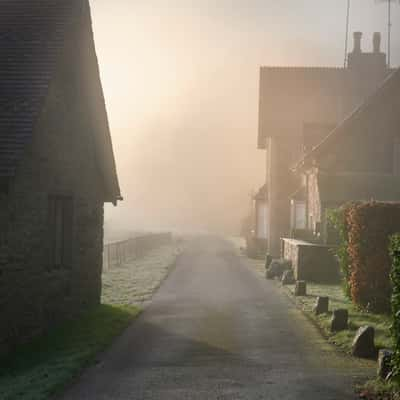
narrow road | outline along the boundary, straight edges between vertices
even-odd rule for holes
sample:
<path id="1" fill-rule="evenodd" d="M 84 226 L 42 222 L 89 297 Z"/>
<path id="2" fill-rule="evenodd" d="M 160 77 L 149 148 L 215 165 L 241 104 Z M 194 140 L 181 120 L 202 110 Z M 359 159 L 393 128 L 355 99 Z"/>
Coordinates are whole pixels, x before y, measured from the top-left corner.
<path id="1" fill-rule="evenodd" d="M 316 330 L 274 285 L 253 273 L 245 259 L 237 255 L 232 245 L 220 239 L 204 237 L 193 240 L 179 259 L 176 267 L 155 296 L 152 303 L 103 357 L 98 365 L 88 370 L 64 396 L 64 400 L 200 399 L 260 399 L 343 400 L 355 398 L 352 386 L 353 378 L 365 374 L 366 370 L 359 362 L 337 354 L 325 342 Z"/>

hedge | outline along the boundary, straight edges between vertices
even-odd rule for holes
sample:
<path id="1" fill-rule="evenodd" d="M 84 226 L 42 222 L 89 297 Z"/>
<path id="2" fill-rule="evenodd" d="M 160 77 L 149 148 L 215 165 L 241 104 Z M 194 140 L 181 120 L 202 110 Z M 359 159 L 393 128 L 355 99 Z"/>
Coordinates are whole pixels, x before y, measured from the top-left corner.
<path id="1" fill-rule="evenodd" d="M 390 236 L 400 231 L 400 204 L 390 203 L 369 202 L 365 203 L 352 204 L 346 211 L 346 221 L 348 237 L 348 253 L 350 265 L 349 282 L 351 297 L 354 303 L 364 308 L 377 312 L 389 312 L 391 308 L 390 302 L 391 294 L 391 284 L 390 280 L 391 262 L 389 247 Z"/>
<path id="2" fill-rule="evenodd" d="M 337 246 L 334 250 L 334 252 L 338 260 L 340 268 L 343 278 L 343 289 L 345 294 L 349 299 L 351 295 L 349 283 L 350 281 L 350 266 L 348 252 L 348 236 L 347 217 L 347 213 L 351 206 L 352 205 L 348 204 L 337 209 L 328 210 L 328 222 L 331 228 L 337 231 L 339 242 Z"/>
<path id="3" fill-rule="evenodd" d="M 392 236 L 390 243 L 390 253 L 392 260 L 391 280 L 392 284 L 392 294 L 391 301 L 393 320 L 392 329 L 392 333 L 394 341 L 394 354 L 392 360 L 392 378 L 400 384 L 400 235 L 398 234 Z"/>

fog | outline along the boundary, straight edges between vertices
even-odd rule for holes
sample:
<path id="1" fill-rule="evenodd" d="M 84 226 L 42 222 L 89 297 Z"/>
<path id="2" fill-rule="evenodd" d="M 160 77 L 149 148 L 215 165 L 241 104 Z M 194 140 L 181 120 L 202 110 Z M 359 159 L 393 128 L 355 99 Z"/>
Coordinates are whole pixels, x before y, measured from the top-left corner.
<path id="1" fill-rule="evenodd" d="M 270 0 L 145 0 L 141 1 L 119 0 L 91 0 L 96 43 L 122 193 L 124 200 L 117 207 L 106 206 L 106 229 L 139 230 L 177 229 L 209 231 L 228 234 L 238 233 L 241 219 L 249 212 L 249 193 L 263 185 L 265 172 L 265 153 L 256 149 L 258 105 L 258 82 L 260 65 L 308 65 L 343 66 L 346 0 L 281 0 L 277 3 Z M 382 45 L 386 47 L 386 6 L 371 0 L 352 0 L 351 31 L 364 30 L 363 48 L 370 50 L 373 31 L 381 31 L 384 39 Z M 400 6 L 395 5 L 393 15 L 393 31 L 392 64 L 398 65 L 400 58 Z"/>

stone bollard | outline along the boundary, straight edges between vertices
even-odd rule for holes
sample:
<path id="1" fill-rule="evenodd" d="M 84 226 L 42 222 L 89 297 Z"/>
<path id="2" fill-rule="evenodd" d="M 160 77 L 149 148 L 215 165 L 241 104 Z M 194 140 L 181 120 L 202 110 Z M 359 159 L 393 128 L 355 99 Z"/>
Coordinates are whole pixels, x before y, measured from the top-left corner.
<path id="1" fill-rule="evenodd" d="M 292 285 L 296 282 L 295 281 L 294 275 L 292 270 L 288 270 L 284 272 L 282 276 L 282 280 L 281 281 L 282 285 Z"/>
<path id="2" fill-rule="evenodd" d="M 365 358 L 376 358 L 377 352 L 374 341 L 375 331 L 373 327 L 369 326 L 365 326 L 359 328 L 353 341 L 352 346 L 352 355 L 356 357 Z"/>
<path id="3" fill-rule="evenodd" d="M 291 269 L 291 262 L 287 260 L 281 259 L 273 259 L 269 267 L 266 271 L 266 278 L 268 279 L 281 278 L 284 272 L 287 270 Z"/>
<path id="4" fill-rule="evenodd" d="M 331 322 L 331 332 L 335 332 L 347 329 L 348 327 L 348 310 L 346 309 L 338 309 L 333 311 L 333 314 Z"/>
<path id="5" fill-rule="evenodd" d="M 265 275 L 266 279 L 271 280 L 272 280 L 276 277 L 275 276 L 273 273 L 270 269 L 267 269 Z"/>
<path id="6" fill-rule="evenodd" d="M 306 286 L 306 281 L 296 281 L 295 294 L 295 296 L 305 296 L 307 295 Z"/>
<path id="7" fill-rule="evenodd" d="M 389 376 L 391 372 L 391 364 L 393 355 L 393 351 L 388 349 L 383 349 L 379 351 L 378 358 L 378 363 L 377 376 L 382 379 L 386 380 Z"/>
<path id="8" fill-rule="evenodd" d="M 313 309 L 314 313 L 317 315 L 328 313 L 329 307 L 329 297 L 323 296 L 321 296 L 317 298 L 316 303 Z"/>

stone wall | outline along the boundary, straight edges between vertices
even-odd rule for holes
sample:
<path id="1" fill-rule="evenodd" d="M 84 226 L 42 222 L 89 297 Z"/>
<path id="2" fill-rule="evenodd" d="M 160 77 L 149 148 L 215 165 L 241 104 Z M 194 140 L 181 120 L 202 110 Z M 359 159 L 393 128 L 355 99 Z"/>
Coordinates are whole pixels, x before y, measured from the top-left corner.
<path id="1" fill-rule="evenodd" d="M 25 150 L 24 158 L 11 182 L 9 193 L 0 197 L 0 354 L 11 351 L 19 345 L 42 333 L 59 322 L 95 305 L 100 302 L 103 237 L 103 211 L 104 189 L 96 161 L 93 143 L 93 131 L 84 94 L 80 92 L 79 79 L 85 79 L 80 75 L 79 64 L 74 62 L 77 58 L 76 38 L 71 37 L 67 43 L 58 69 L 53 78 L 43 109 L 36 126 L 32 141 Z M 68 268 L 55 268 L 50 262 L 49 195 L 71 196 L 73 203 L 72 265 Z M 82 27 L 77 25 L 77 35 Z"/>
<path id="2" fill-rule="evenodd" d="M 324 283 L 339 282 L 339 266 L 332 252 L 332 248 L 328 246 L 314 244 L 303 241 L 291 239 L 282 239 L 282 257 L 292 262 L 294 274 L 296 280 L 304 280 L 319 283 Z"/>

